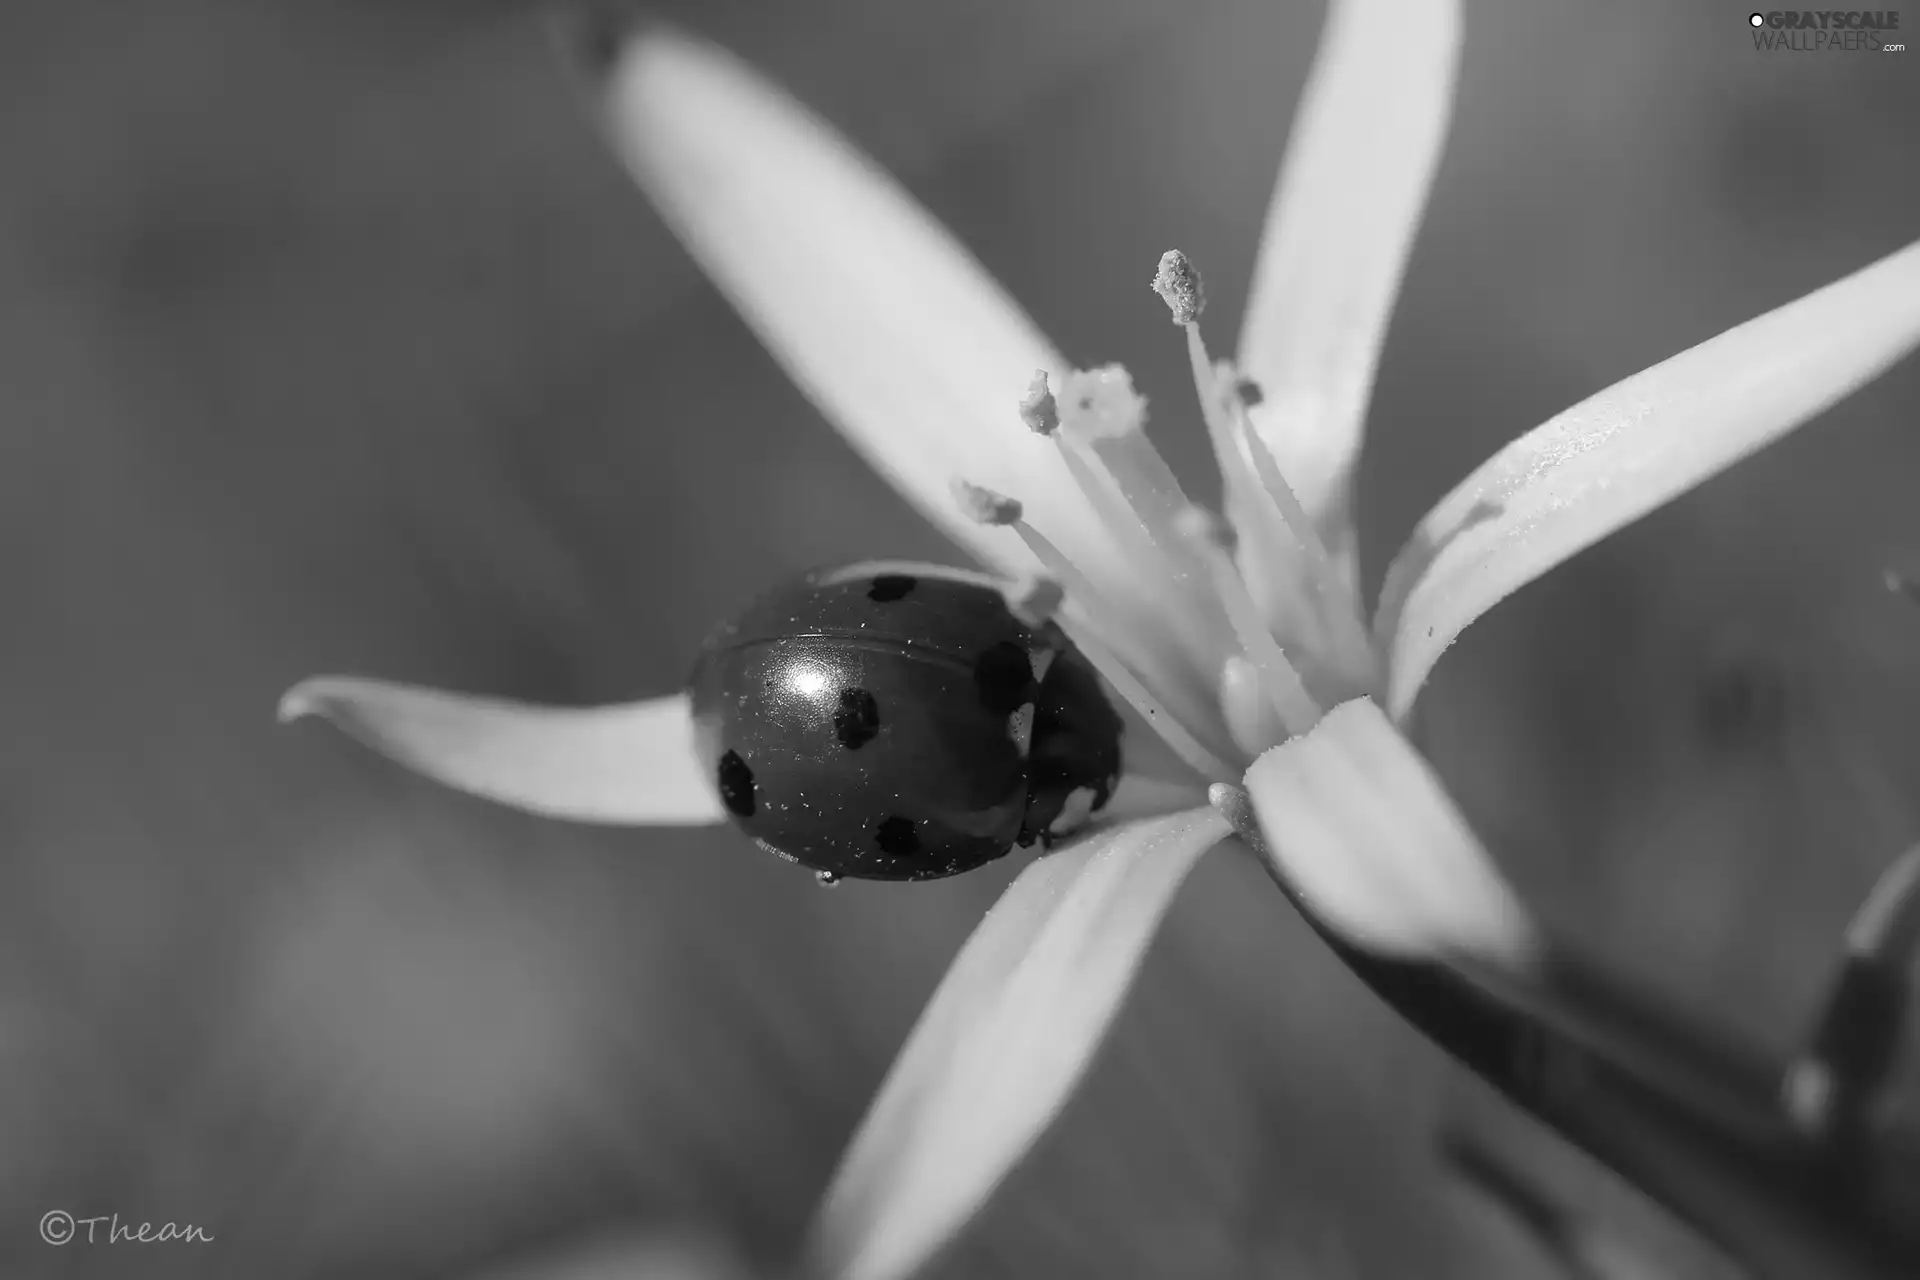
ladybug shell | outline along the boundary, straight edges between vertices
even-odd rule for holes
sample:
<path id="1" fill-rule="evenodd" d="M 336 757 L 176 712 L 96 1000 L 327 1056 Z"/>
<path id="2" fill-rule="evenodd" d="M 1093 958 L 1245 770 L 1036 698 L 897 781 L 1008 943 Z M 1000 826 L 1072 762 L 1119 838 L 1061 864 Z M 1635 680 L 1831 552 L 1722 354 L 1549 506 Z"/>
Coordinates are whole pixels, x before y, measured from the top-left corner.
<path id="1" fill-rule="evenodd" d="M 770 851 L 832 876 L 888 880 L 930 879 L 961 873 L 1002 857 L 1023 837 L 1028 800 L 1027 745 L 1016 736 L 1021 712 L 1030 727 L 1037 691 L 1034 658 L 1066 643 L 1050 626 L 1035 632 L 1014 619 L 998 589 L 978 582 L 918 574 L 839 573 L 814 574 L 764 596 L 709 640 L 690 680 L 697 749 L 710 764 L 720 797 L 738 825 Z"/>

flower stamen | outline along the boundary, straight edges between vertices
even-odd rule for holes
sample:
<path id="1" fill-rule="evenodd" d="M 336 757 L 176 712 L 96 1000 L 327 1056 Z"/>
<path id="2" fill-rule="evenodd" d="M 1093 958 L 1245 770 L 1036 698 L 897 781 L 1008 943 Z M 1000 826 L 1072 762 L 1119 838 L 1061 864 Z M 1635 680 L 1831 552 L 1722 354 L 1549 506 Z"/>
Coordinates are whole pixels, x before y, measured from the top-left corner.
<path id="1" fill-rule="evenodd" d="M 1350 684 L 1372 685 L 1374 678 L 1371 642 L 1352 591 L 1261 437 L 1254 431 L 1246 408 L 1262 396 L 1258 387 L 1242 378 L 1230 362 L 1213 362 L 1198 323 L 1201 276 L 1184 254 L 1174 249 L 1163 256 L 1155 286 L 1186 333 L 1190 368 L 1222 476 L 1227 505 L 1242 538 L 1252 544 L 1244 561 L 1266 578 L 1267 589 L 1256 604 L 1268 630 L 1291 638 L 1305 650 L 1299 658 L 1326 687 L 1320 693 L 1347 692 Z"/>
<path id="2" fill-rule="evenodd" d="M 1240 393 L 1240 377 L 1228 360 L 1214 364 L 1200 330 L 1200 307 L 1193 305 L 1184 309 L 1160 287 L 1160 276 L 1154 276 L 1154 290 L 1164 296 L 1176 322 L 1187 330 L 1187 359 L 1194 375 L 1194 389 L 1200 393 L 1200 411 L 1206 420 L 1223 476 L 1233 469 L 1231 479 L 1249 483 L 1266 497 L 1295 548 L 1308 558 L 1315 587 L 1332 580 L 1331 564 L 1317 532 L 1266 445 L 1246 415 L 1246 397 Z M 1160 261 L 1160 271 L 1166 275 L 1168 262 L 1177 258 L 1176 276 L 1194 297 L 1200 296 L 1200 273 L 1179 249 L 1168 249 Z"/>
<path id="3" fill-rule="evenodd" d="M 1236 391 L 1229 402 L 1237 437 L 1243 441 L 1261 487 L 1307 558 L 1310 583 L 1329 614 L 1352 622 L 1351 634 L 1337 638 L 1343 643 L 1365 644 L 1366 636 L 1359 622 L 1360 611 L 1349 587 L 1338 573 L 1314 523 L 1287 482 L 1264 439 L 1252 428 L 1246 414 L 1246 402 Z M 1229 378 L 1225 385 L 1233 386 L 1235 381 Z"/>
<path id="4" fill-rule="evenodd" d="M 1056 440 L 1092 501 L 1101 502 L 1097 489 L 1107 488 L 1122 501 L 1158 549 L 1177 556 L 1182 546 L 1174 525 L 1190 503 L 1178 481 L 1145 433 L 1145 402 L 1135 391 L 1124 367 L 1116 366 L 1069 374 L 1064 381 L 1064 407 Z"/>
<path id="5" fill-rule="evenodd" d="M 1056 545 L 1024 519 L 1024 508 L 1018 500 L 957 477 L 950 486 L 957 502 L 968 517 L 984 525 L 1010 528 L 1024 541 L 1042 567 L 1043 573 L 1063 590 L 1064 595 L 1072 598 L 1076 611 L 1092 625 L 1109 634 L 1126 634 L 1125 629 L 1118 626 L 1119 613 Z"/>
<path id="6" fill-rule="evenodd" d="M 1191 375 L 1222 478 L 1227 507 L 1234 515 L 1239 536 L 1261 544 L 1257 563 L 1274 566 L 1301 561 L 1308 553 L 1302 539 L 1302 529 L 1289 519 L 1259 471 L 1253 444 L 1257 440 L 1245 412 L 1245 399 L 1240 388 L 1241 380 L 1229 362 L 1214 363 L 1198 323 L 1199 307 L 1182 307 L 1178 293 L 1173 298 L 1159 288 L 1161 276 L 1156 274 L 1155 285 L 1185 333 Z M 1177 278 L 1187 281 L 1196 293 L 1201 289 L 1199 272 L 1179 250 L 1171 250 L 1160 260 L 1163 275 L 1170 259 L 1178 259 Z M 1305 529 L 1306 537 L 1313 537 L 1310 526 Z"/>
<path id="7" fill-rule="evenodd" d="M 1186 689 L 1178 667 L 1170 667 L 1150 644 L 1136 642 L 1118 651 L 1093 638 L 1097 636 L 1133 637 L 1142 633 L 1051 540 L 1025 520 L 1021 502 L 958 477 L 950 486 L 955 499 L 969 517 L 983 524 L 1011 528 L 1029 548 L 1046 574 L 1065 591 L 1060 625 L 1110 685 L 1165 736 L 1182 758 L 1209 777 L 1232 776 L 1213 751 L 1204 747 L 1186 726 L 1208 722 L 1197 717 L 1202 707 L 1180 705 L 1181 715 L 1170 715 L 1164 700 L 1149 692 L 1150 688 L 1178 698 Z"/>
<path id="8" fill-rule="evenodd" d="M 1251 466 L 1234 434 L 1232 422 L 1221 399 L 1221 385 L 1215 381 L 1214 366 L 1197 322 L 1204 303 L 1204 285 L 1198 272 L 1185 254 L 1176 249 L 1163 254 L 1152 287 L 1167 303 L 1175 323 L 1184 329 L 1191 373 L 1227 495 L 1258 492 Z M 1252 531 L 1240 530 L 1241 536 L 1251 536 Z"/>
<path id="9" fill-rule="evenodd" d="M 1212 575 L 1215 592 L 1229 620 L 1243 655 L 1257 671 L 1260 688 L 1289 736 L 1304 733 L 1317 723 L 1323 713 L 1308 693 L 1298 673 L 1264 623 L 1232 559 L 1224 523 L 1213 513 L 1197 506 L 1182 514 L 1180 531 Z M 1282 739 L 1261 740 L 1249 754 L 1255 756 Z M 1231 725 L 1236 713 L 1222 708 Z"/>
<path id="10" fill-rule="evenodd" d="M 1241 771 L 1232 769 L 1189 732 L 1177 717 L 1170 715 L 1128 666 L 1102 644 L 1080 629 L 1072 629 L 1070 634 L 1080 652 L 1118 694 L 1152 727 L 1181 759 L 1205 779 L 1216 779 L 1238 776 Z"/>
<path id="11" fill-rule="evenodd" d="M 1052 435 L 1070 477 L 1139 570 L 1138 577 L 1152 586 L 1142 594 L 1150 603 L 1138 621 L 1167 637 L 1183 653 L 1188 672 L 1212 674 L 1234 646 L 1229 626 L 1206 586 L 1206 576 L 1176 529 L 1178 517 L 1190 504 L 1175 477 L 1144 432 L 1144 406 L 1123 367 L 1111 366 L 1099 370 L 1071 373 L 1063 380 L 1060 429 Z M 1189 680 L 1190 694 L 1203 705 L 1209 705 L 1214 691 Z"/>

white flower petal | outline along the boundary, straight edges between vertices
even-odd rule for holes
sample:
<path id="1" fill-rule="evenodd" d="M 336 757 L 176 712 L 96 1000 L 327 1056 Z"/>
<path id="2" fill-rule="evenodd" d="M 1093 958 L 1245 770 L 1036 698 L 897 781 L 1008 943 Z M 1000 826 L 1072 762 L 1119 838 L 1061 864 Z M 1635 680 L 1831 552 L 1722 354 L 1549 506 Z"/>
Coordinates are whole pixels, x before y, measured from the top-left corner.
<path id="1" fill-rule="evenodd" d="M 1349 478 L 1361 444 L 1373 376 L 1394 302 L 1447 130 L 1458 58 L 1459 16 L 1456 0 L 1332 0 L 1312 75 L 1298 109 L 1262 238 L 1240 341 L 1239 368 L 1259 384 L 1264 400 L 1250 412 L 1254 424 L 1308 513 L 1321 522 L 1337 555 L 1345 549 Z"/>
<path id="2" fill-rule="evenodd" d="M 1596 394 L 1508 445 L 1455 488 L 1424 519 L 1387 574 L 1375 632 L 1388 649 L 1389 708 L 1402 718 L 1440 656 L 1465 628 L 1516 589 L 1811 419 L 1893 365 L 1920 343 L 1920 241 L 1852 275 L 1720 335 Z"/>
<path id="3" fill-rule="evenodd" d="M 690 252 L 796 383 L 873 467 L 948 535 L 989 564 L 1015 575 L 1035 568 L 1034 557 L 1013 533 L 979 526 L 957 508 L 949 487 L 956 476 L 1019 499 L 1031 523 L 1097 579 L 1125 571 L 1053 445 L 1024 427 L 1017 408 L 1037 369 L 1059 377 L 1068 367 L 1039 331 L 966 250 L 884 172 L 805 108 L 727 53 L 688 37 L 654 28 L 629 41 L 605 71 L 600 96 L 606 131 L 621 158 Z"/>
<path id="4" fill-rule="evenodd" d="M 283 720 L 318 714 L 388 758 L 451 787 L 533 813 L 585 822 L 639 825 L 706 825 L 726 819 L 695 753 L 688 699 L 676 696 L 595 708 L 555 708 L 465 695 L 364 678 L 329 676 L 305 680 L 283 696 L 279 713 Z"/>
<path id="5" fill-rule="evenodd" d="M 1021 873 L 965 945 L 927 1006 L 850 1146 L 817 1219 L 811 1247 L 815 1273 L 838 1280 L 902 1280 L 926 1262 L 978 1208 L 1060 1109 L 1101 1042 L 1175 893 L 1200 855 L 1227 837 L 1226 823 L 1210 808 L 1111 828 L 1041 858 Z"/>
<path id="6" fill-rule="evenodd" d="M 1428 765 L 1374 702 L 1363 697 L 1334 708 L 1312 731 L 1268 751 L 1248 771 L 1245 782 L 1272 860 L 1317 916 L 1357 944 L 1388 954 L 1423 958 L 1450 951 L 1510 964 L 1524 963 L 1535 951 L 1536 935 L 1531 919 Z"/>

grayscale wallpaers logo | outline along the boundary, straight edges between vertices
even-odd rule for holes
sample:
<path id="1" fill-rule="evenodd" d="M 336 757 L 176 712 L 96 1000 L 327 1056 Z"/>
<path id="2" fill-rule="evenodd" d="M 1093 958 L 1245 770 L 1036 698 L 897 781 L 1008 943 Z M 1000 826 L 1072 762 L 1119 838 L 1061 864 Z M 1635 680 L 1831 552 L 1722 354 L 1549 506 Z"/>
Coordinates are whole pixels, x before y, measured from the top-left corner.
<path id="1" fill-rule="evenodd" d="M 1800 52 L 1903 52 L 1906 46 L 1899 40 L 1900 12 L 1891 10 L 1872 11 L 1758 11 L 1748 14 L 1755 49 Z"/>

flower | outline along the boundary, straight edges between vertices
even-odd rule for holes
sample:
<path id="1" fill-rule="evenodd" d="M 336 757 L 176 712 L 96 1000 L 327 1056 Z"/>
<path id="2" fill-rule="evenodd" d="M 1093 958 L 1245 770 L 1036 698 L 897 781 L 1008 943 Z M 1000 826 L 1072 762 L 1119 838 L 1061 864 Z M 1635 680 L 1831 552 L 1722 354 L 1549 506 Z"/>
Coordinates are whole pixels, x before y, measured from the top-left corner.
<path id="1" fill-rule="evenodd" d="M 887 178 L 802 108 L 721 51 L 657 29 L 604 45 L 590 72 L 607 138 L 684 243 L 796 382 L 860 452 L 956 542 L 1010 581 L 1045 576 L 1065 588 L 1059 618 L 1130 712 L 1130 768 L 1105 822 L 1024 869 L 957 957 L 901 1052 L 823 1201 L 808 1250 L 822 1275 L 877 1280 L 909 1274 L 960 1227 L 1058 1111 L 1091 1058 L 1174 895 L 1199 856 L 1222 845 L 1257 848 L 1322 917 L 1365 946 L 1395 954 L 1459 953 L 1523 967 L 1534 949 L 1531 922 L 1401 727 L 1439 656 L 1477 617 L 1540 574 L 1796 427 L 1884 370 L 1920 340 L 1920 244 L 1604 390 L 1505 447 L 1435 506 L 1394 561 L 1371 619 L 1359 612 L 1349 489 L 1384 329 L 1441 146 L 1456 64 L 1459 19 L 1453 4 L 1336 0 L 1279 178 L 1235 362 L 1215 361 L 1200 332 L 1204 287 L 1184 255 L 1168 254 L 1154 280 L 1187 341 L 1200 406 L 1223 473 L 1226 521 L 1194 508 L 1146 437 L 1144 405 L 1123 368 L 1072 369 L 990 277 Z M 459 788 L 538 812 L 601 823 L 695 823 L 722 819 L 680 696 L 589 710 L 539 708 L 354 678 L 322 676 L 289 691 L 282 714 L 320 713 L 399 762 Z"/>

